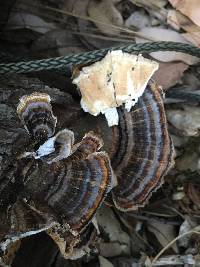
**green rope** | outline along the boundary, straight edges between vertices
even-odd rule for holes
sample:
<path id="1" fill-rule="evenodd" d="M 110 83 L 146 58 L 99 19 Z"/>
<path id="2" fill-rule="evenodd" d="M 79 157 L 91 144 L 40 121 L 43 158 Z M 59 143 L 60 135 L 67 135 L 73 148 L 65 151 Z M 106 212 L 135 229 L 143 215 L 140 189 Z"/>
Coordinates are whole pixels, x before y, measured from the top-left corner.
<path id="1" fill-rule="evenodd" d="M 57 70 L 66 69 L 66 65 L 70 66 L 74 65 L 85 64 L 97 61 L 104 57 L 107 52 L 111 50 L 115 50 L 120 49 L 125 52 L 137 54 L 142 53 L 147 53 L 161 51 L 173 51 L 186 53 L 200 58 L 200 48 L 187 44 L 172 42 L 150 42 L 152 43 L 128 44 L 122 45 L 114 47 L 97 50 L 92 51 L 84 53 L 64 56 L 60 57 L 39 60 L 4 64 L 4 63 L 0 64 L 0 74 L 22 73 L 26 73 L 38 71 L 49 70 Z"/>

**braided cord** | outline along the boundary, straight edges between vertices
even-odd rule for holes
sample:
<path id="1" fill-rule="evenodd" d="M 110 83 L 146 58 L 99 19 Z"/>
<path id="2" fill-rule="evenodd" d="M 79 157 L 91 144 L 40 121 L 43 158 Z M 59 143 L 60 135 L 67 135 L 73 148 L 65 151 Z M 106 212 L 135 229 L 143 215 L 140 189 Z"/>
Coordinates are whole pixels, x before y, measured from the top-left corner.
<path id="1" fill-rule="evenodd" d="M 6 64 L 2 63 L 0 65 L 0 74 L 21 73 L 26 73 L 38 71 L 49 70 L 57 70 L 66 69 L 66 65 L 70 66 L 74 65 L 85 64 L 97 61 L 104 57 L 107 52 L 111 50 L 115 50 L 120 49 L 125 52 L 137 54 L 142 53 L 147 53 L 161 51 L 173 51 L 186 53 L 200 58 L 200 48 L 187 44 L 180 43 L 174 42 L 150 42 L 152 43 L 128 44 L 122 45 L 104 49 L 96 50 L 84 53 L 70 55 L 59 57 L 32 61 L 24 62 L 10 63 Z"/>

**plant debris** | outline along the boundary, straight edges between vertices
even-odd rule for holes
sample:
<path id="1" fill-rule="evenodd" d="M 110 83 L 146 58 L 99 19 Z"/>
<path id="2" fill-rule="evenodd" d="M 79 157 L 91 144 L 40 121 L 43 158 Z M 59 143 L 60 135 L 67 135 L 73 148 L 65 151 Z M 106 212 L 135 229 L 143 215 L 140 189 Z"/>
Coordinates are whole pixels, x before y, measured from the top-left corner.
<path id="1" fill-rule="evenodd" d="M 1 63 L 24 61 L 69 55 L 109 47 L 110 51 L 103 60 L 89 65 L 73 66 L 74 72 L 68 67 L 62 71 L 50 71 L 31 73 L 27 75 L 16 74 L 0 76 L 0 262 L 0 266 L 25 267 L 109 267 L 198 266 L 200 261 L 200 118 L 200 78 L 199 59 L 183 53 L 160 51 L 138 55 L 129 55 L 121 51 L 113 51 L 112 47 L 123 44 L 159 41 L 175 41 L 200 47 L 200 5 L 198 0 L 110 0 L 81 0 L 9 1 L 0 1 L 1 29 L 0 55 Z M 17 106 L 21 97 L 34 94 L 46 96 L 37 106 L 31 100 L 21 114 L 21 121 L 17 115 Z M 56 208 L 44 205 L 46 193 L 57 189 L 67 193 L 60 203 L 54 202 Z M 111 165 L 114 170 L 108 187 L 102 185 L 100 192 L 108 197 L 99 199 L 95 197 L 98 187 L 96 183 L 102 172 L 106 178 Z M 37 107 L 41 115 L 39 122 L 47 131 L 37 131 L 35 112 Z M 83 170 L 82 165 L 89 181 L 95 177 L 95 183 L 79 183 Z M 72 190 L 59 182 L 62 177 L 71 177 Z M 70 213 L 78 204 L 88 217 L 81 217 L 82 212 Z M 34 191 L 36 187 L 41 189 L 50 185 L 44 192 L 36 196 Z M 93 204 L 92 214 L 88 203 L 103 203 L 98 210 Z M 42 180 L 43 174 L 36 175 L 39 169 L 50 173 Z M 73 208 L 69 203 L 73 195 L 77 197 Z M 159 166 L 163 166 L 165 177 L 158 171 Z M 93 73 L 95 82 L 86 78 Z M 66 216 L 71 216 L 70 225 L 66 223 Z M 81 229 L 75 230 L 76 218 Z M 91 162 L 89 169 L 86 163 Z M 102 147 L 101 151 L 93 152 Z M 62 160 L 66 165 L 63 169 Z M 162 126 L 158 132 L 158 125 Z"/>

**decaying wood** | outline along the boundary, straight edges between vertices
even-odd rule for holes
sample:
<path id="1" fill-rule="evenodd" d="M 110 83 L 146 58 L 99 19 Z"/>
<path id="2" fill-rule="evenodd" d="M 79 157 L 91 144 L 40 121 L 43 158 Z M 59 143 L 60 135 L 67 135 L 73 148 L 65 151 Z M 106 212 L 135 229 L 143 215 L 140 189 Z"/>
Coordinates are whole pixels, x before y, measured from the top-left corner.
<path id="1" fill-rule="evenodd" d="M 35 91 L 48 93 L 51 96 L 54 108 L 54 112 L 60 119 L 58 124 L 58 128 L 69 127 L 74 118 L 79 116 L 83 113 L 68 93 L 61 92 L 60 90 L 46 86 L 40 81 L 37 79 L 33 79 L 20 76 L 13 76 L 11 77 L 5 77 L 1 79 L 0 84 L 0 163 L 0 189 L 1 193 L 0 210 L 1 218 L 0 239 L 4 238 L 5 232 L 9 233 L 10 223 L 5 212 L 5 207 L 7 207 L 7 211 L 9 214 L 9 207 L 16 202 L 18 194 L 21 189 L 21 180 L 20 176 L 13 180 L 13 173 L 16 172 L 17 164 L 16 164 L 18 156 L 23 152 L 33 149 L 30 138 L 19 119 L 16 110 L 19 100 L 23 95 L 31 93 Z M 22 208 L 25 203 L 16 206 L 15 213 L 21 212 L 28 218 L 30 215 L 27 208 Z M 33 225 L 19 225 L 20 229 L 30 227 L 30 230 Z M 66 106 L 68 111 L 68 116 L 62 116 L 66 111 Z M 65 109 L 62 108 L 64 104 Z"/>

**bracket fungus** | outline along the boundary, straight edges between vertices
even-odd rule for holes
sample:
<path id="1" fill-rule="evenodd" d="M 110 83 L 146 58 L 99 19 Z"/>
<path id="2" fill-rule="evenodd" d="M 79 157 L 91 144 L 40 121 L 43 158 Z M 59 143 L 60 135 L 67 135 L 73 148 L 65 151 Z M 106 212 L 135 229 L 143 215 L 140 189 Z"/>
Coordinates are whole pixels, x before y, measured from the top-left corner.
<path id="1" fill-rule="evenodd" d="M 21 98 L 17 110 L 18 115 L 22 122 L 25 128 L 32 137 L 45 140 L 52 136 L 54 134 L 55 128 L 57 122 L 57 118 L 53 115 L 52 108 L 50 102 L 50 97 L 48 94 L 35 92 L 29 95 L 26 95 Z"/>
<path id="2" fill-rule="evenodd" d="M 118 108 L 119 120 L 119 125 L 112 127 L 112 137 L 113 143 L 110 151 L 111 163 L 117 177 L 118 184 L 112 191 L 113 199 L 117 208 L 123 211 L 135 210 L 139 207 L 144 206 L 146 202 L 154 191 L 155 191 L 162 185 L 164 176 L 173 164 L 174 152 L 172 141 L 169 135 L 163 101 L 163 94 L 161 89 L 153 82 L 149 82 L 144 93 L 139 99 L 136 105 L 128 112 L 123 108 Z"/>
<path id="3" fill-rule="evenodd" d="M 84 110 L 95 116 L 101 113 L 105 114 L 109 126 L 118 125 L 119 117 L 116 108 L 124 104 L 128 112 L 135 104 L 140 96 L 142 95 L 149 80 L 153 74 L 158 68 L 158 63 L 145 58 L 141 55 L 132 55 L 128 53 L 125 53 L 121 50 L 117 50 L 106 53 L 108 54 L 101 60 L 87 67 L 83 67 L 78 76 L 73 79 L 73 83 L 77 85 L 81 93 L 82 98 L 81 101 L 81 105 Z"/>
<path id="4" fill-rule="evenodd" d="M 10 192 L 5 192 L 10 188 L 5 188 L 4 194 L 0 197 L 7 195 L 2 207 L 5 213 L 3 224 L 4 232 L 0 234 L 0 248 L 4 251 L 8 248 L 10 244 L 24 237 L 46 231 L 50 235 L 60 248 L 65 244 L 66 249 L 62 249 L 64 257 L 74 258 L 73 249 L 80 240 L 80 235 L 84 232 L 86 227 L 92 220 L 95 215 L 97 208 L 100 206 L 107 194 L 111 189 L 113 184 L 112 180 L 113 172 L 108 154 L 103 151 L 98 151 L 102 145 L 102 140 L 93 133 L 89 133 L 84 136 L 81 142 L 74 145 L 74 137 L 72 132 L 66 129 L 59 132 L 53 137 L 49 139 L 48 138 L 55 130 L 55 118 L 51 109 L 50 101 L 45 101 L 51 97 L 38 93 L 34 93 L 33 95 L 24 97 L 21 100 L 17 110 L 19 117 L 24 125 L 33 138 L 37 136 L 37 141 L 43 141 L 45 136 L 48 139 L 45 143 L 40 146 L 36 152 L 25 152 L 18 159 L 15 170 L 13 173 L 13 179 L 21 184 L 15 200 Z M 11 215 L 7 216 L 7 211 L 8 207 Z M 40 135 L 37 134 L 39 129 Z"/>
<path id="5" fill-rule="evenodd" d="M 9 248 L 10 244 L 24 237 L 44 231 L 55 241 L 64 257 L 74 259 L 83 256 L 88 250 L 88 244 L 94 241 L 95 229 L 91 227 L 97 210 L 101 205 L 108 194 L 112 197 L 115 207 L 122 211 L 129 211 L 145 205 L 151 194 L 159 188 L 163 182 L 163 178 L 172 165 L 173 161 L 173 145 L 168 132 L 163 100 L 162 90 L 153 82 L 148 80 L 158 67 L 157 63 L 147 60 L 140 56 L 134 56 L 118 51 L 108 53 L 102 61 L 89 67 L 85 67 L 80 74 L 74 81 L 78 86 L 82 95 L 82 107 L 93 115 L 105 113 L 109 126 L 101 127 L 99 135 L 90 131 L 76 144 L 74 137 L 74 132 L 68 129 L 59 130 L 54 136 L 57 119 L 53 114 L 49 95 L 36 92 L 28 96 L 22 97 L 17 109 L 18 116 L 30 136 L 30 140 L 34 143 L 31 151 L 25 151 L 17 159 L 11 174 L 13 183 L 5 186 L 0 197 L 1 218 L 0 237 L 0 249 L 5 253 Z M 105 138 L 108 131 L 110 132 L 109 141 L 109 146 L 102 151 L 103 141 L 101 135 Z"/>

